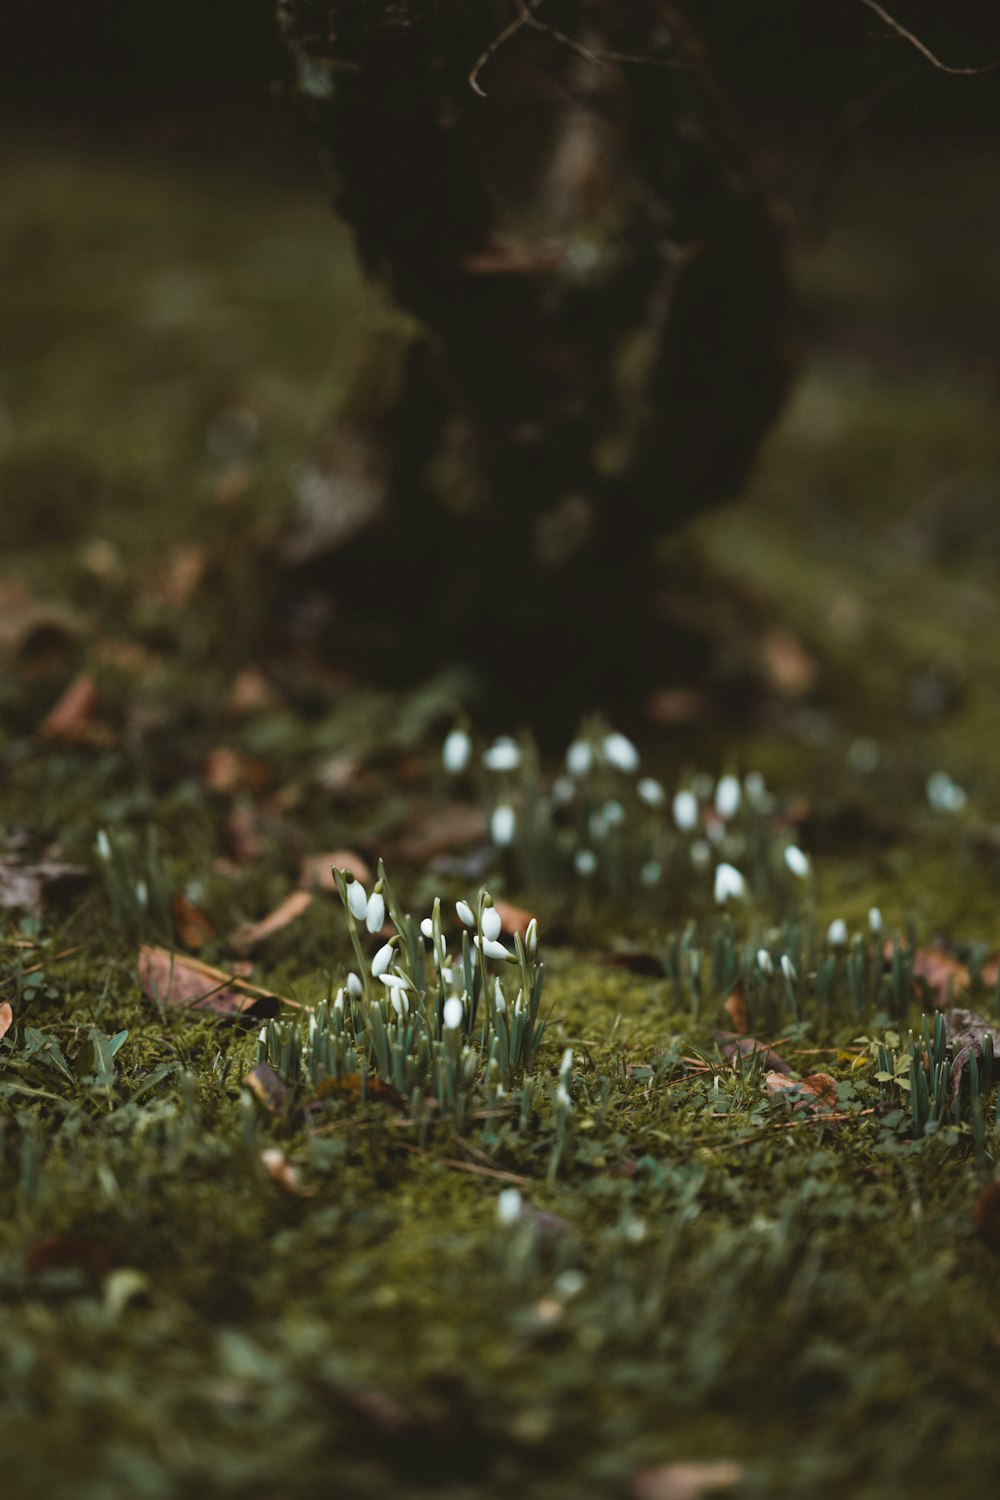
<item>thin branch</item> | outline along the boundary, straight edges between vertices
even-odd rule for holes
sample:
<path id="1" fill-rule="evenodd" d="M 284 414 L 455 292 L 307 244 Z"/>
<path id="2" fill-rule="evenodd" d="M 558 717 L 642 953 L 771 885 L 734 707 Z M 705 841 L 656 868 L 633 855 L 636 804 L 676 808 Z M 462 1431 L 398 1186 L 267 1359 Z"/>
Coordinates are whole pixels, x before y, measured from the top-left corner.
<path id="1" fill-rule="evenodd" d="M 937 69 L 949 75 L 966 76 L 976 76 L 989 73 L 1000 67 L 1000 58 L 984 66 L 952 66 L 945 63 L 932 52 L 928 46 L 884 9 L 878 0 L 861 0 L 859 1 L 874 13 L 900 37 L 906 41 Z"/>
<path id="2" fill-rule="evenodd" d="M 525 26 L 531 24 L 533 12 L 539 8 L 544 0 L 528 0 L 528 4 L 522 4 L 518 15 L 490 43 L 477 60 L 468 77 L 468 82 L 473 91 L 482 97 L 486 97 L 485 91 L 478 82 L 479 75 L 498 50 L 512 37 Z"/>

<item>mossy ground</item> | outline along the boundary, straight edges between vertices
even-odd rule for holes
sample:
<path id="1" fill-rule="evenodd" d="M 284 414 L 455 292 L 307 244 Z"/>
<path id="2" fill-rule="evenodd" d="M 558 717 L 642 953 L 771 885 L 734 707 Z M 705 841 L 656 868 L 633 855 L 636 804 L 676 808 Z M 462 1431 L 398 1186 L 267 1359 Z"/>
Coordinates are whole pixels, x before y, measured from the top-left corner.
<path id="1" fill-rule="evenodd" d="M 272 908 L 292 888 L 302 854 L 379 842 L 421 802 L 444 800 L 435 758 L 457 687 L 450 679 L 395 695 L 296 653 L 260 610 L 290 470 L 311 451 L 362 322 L 375 308 L 318 193 L 212 166 L 7 143 L 4 154 L 0 529 L 4 576 L 81 613 L 82 631 L 12 656 L 0 688 L 0 825 L 28 863 L 52 843 L 92 872 L 80 886 L 51 892 L 41 919 L 8 914 L 0 947 L 0 981 L 16 1021 L 0 1048 L 0 1374 L 5 1495 L 104 1500 L 189 1494 L 273 1499 L 326 1494 L 617 1496 L 645 1464 L 730 1457 L 744 1465 L 740 1496 L 980 1494 L 1000 1456 L 995 1252 L 975 1235 L 971 1210 L 999 1142 L 991 1123 L 978 1156 L 967 1126 L 915 1143 L 897 1117 L 870 1113 L 875 1086 L 839 1052 L 859 1029 L 848 1019 L 796 1031 L 780 1050 L 803 1073 L 822 1065 L 840 1080 L 839 1124 L 795 1117 L 715 1052 L 719 995 L 694 1019 L 665 980 L 608 967 L 599 958 L 618 936 L 658 951 L 668 921 L 491 880 L 493 890 L 539 908 L 551 1021 L 538 1073 L 553 1079 L 565 1044 L 575 1050 L 573 1129 L 552 1172 L 557 1126 L 542 1087 L 531 1120 L 478 1120 L 460 1140 L 443 1123 L 421 1138 L 385 1108 L 332 1100 L 310 1126 L 264 1118 L 241 1087 L 256 1035 L 222 1020 L 160 1013 L 139 992 L 136 921 L 115 928 L 92 848 L 100 827 L 127 841 L 158 828 L 166 887 L 188 891 L 222 934 Z M 819 916 L 860 922 L 875 903 L 892 923 L 996 946 L 1000 622 L 993 580 L 1000 543 L 996 394 L 980 358 L 1000 313 L 970 294 L 983 248 L 963 235 L 943 278 L 940 224 L 911 249 L 865 206 L 862 175 L 838 239 L 801 273 L 811 311 L 830 325 L 746 500 L 665 549 L 667 578 L 697 552 L 724 620 L 735 581 L 751 585 L 817 653 L 820 683 L 810 698 L 769 698 L 752 719 L 649 731 L 643 757 L 668 780 L 686 764 L 761 769 L 783 797 L 807 796 Z M 336 898 L 327 895 L 260 951 L 255 980 L 303 1002 L 316 1001 L 351 959 Z M 96 679 L 99 732 L 80 745 L 40 739 L 41 718 L 77 670 Z M 968 791 L 968 808 L 950 820 L 926 808 L 925 776 L 943 767 Z M 225 707 L 237 672 L 266 662 L 272 697 L 241 717 Z M 414 911 L 460 886 L 414 866 L 393 872 Z M 300 1199 L 272 1182 L 259 1157 L 277 1142 L 314 1194 Z M 240 753 L 246 781 L 206 788 L 205 761 L 221 743 Z M 205 549 L 201 585 L 185 595 L 168 581 L 181 547 Z M 127 1030 L 113 1081 L 94 1067 L 88 1036 Z M 497 1191 L 518 1182 L 531 1212 L 514 1228 L 497 1224 Z M 25 1053 L 25 1026 L 53 1038 L 69 1062 Z M 967 201 L 947 169 L 936 178 L 942 217 Z M 257 841 L 253 859 L 234 857 L 234 812 Z M 347 792 L 329 762 L 359 755 Z M 239 413 L 249 411 L 259 436 L 241 448 Z M 673 892 L 668 922 L 683 925 L 688 897 Z M 879 764 L 854 756 L 859 737 L 878 743 Z M 227 962 L 223 937 L 201 956 Z"/>

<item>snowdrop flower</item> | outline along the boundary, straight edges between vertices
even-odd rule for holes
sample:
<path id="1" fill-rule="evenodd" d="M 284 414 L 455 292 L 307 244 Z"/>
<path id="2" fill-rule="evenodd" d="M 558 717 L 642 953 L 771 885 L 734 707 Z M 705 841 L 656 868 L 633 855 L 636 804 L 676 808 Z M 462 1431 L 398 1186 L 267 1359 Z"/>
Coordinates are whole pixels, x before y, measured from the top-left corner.
<path id="1" fill-rule="evenodd" d="M 499 848 L 508 847 L 513 841 L 516 829 L 516 816 L 513 808 L 508 804 L 500 804 L 494 809 L 491 817 L 490 830 L 492 842 Z"/>
<path id="2" fill-rule="evenodd" d="M 842 947 L 847 943 L 848 932 L 846 922 L 841 918 L 837 918 L 830 923 L 827 934 L 827 940 L 830 945 L 836 947 Z"/>
<path id="3" fill-rule="evenodd" d="M 463 900 L 459 900 L 456 904 L 456 912 L 461 922 L 467 927 L 471 928 L 476 925 L 476 919 L 473 911 L 467 902 Z"/>
<path id="4" fill-rule="evenodd" d="M 712 849 L 707 840 L 699 839 L 691 844 L 689 852 L 691 861 L 695 868 L 699 870 L 706 870 L 712 862 Z"/>
<path id="5" fill-rule="evenodd" d="M 715 875 L 714 896 L 716 903 L 721 905 L 731 898 L 742 900 L 746 898 L 747 892 L 746 883 L 741 873 L 733 866 L 727 863 L 721 863 L 716 869 Z"/>
<path id="6" fill-rule="evenodd" d="M 458 1030 L 462 1026 L 464 1018 L 464 1006 L 462 1000 L 457 997 L 453 996 L 445 1001 L 443 1008 L 442 1017 L 445 1028 L 452 1031 Z"/>
<path id="7" fill-rule="evenodd" d="M 563 1082 L 560 1081 L 556 1089 L 555 1096 L 558 1106 L 563 1110 L 568 1111 L 572 1109 L 572 1100 L 568 1090 Z"/>
<path id="8" fill-rule="evenodd" d="M 624 822 L 627 817 L 622 803 L 614 798 L 604 803 L 602 810 L 603 817 L 606 827 L 618 826 Z"/>
<path id="9" fill-rule="evenodd" d="M 385 974 L 394 956 L 395 939 L 391 939 L 376 952 L 371 965 L 371 972 L 373 977 L 378 978 Z"/>
<path id="10" fill-rule="evenodd" d="M 675 824 L 682 831 L 689 832 L 697 828 L 699 821 L 699 807 L 698 800 L 693 791 L 684 788 L 675 794 L 672 801 L 672 813 Z"/>
<path id="11" fill-rule="evenodd" d="M 380 931 L 385 921 L 385 901 L 381 893 L 376 890 L 368 900 L 366 912 L 366 925 L 369 932 L 373 934 Z"/>
<path id="12" fill-rule="evenodd" d="M 664 804 L 665 798 L 665 792 L 660 782 L 650 777 L 645 777 L 638 782 L 636 790 L 641 800 L 651 807 L 658 807 Z"/>
<path id="13" fill-rule="evenodd" d="M 468 767 L 472 752 L 472 739 L 464 729 L 456 727 L 451 730 L 445 739 L 442 751 L 442 761 L 444 769 L 451 775 L 459 775 Z"/>
<path id="14" fill-rule="evenodd" d="M 368 899 L 364 886 L 360 881 L 355 879 L 350 882 L 347 887 L 347 902 L 350 913 L 356 920 L 361 921 L 365 920 L 368 907 Z"/>
<path id="15" fill-rule="evenodd" d="M 810 874 L 810 860 L 797 845 L 789 845 L 785 848 L 783 856 L 785 864 L 789 871 L 799 879 L 805 879 Z"/>
<path id="16" fill-rule="evenodd" d="M 451 967 L 443 966 L 440 971 L 442 980 L 446 983 L 452 983 L 454 980 L 454 969 Z"/>
<path id="17" fill-rule="evenodd" d="M 515 741 L 510 736 L 499 736 L 483 755 L 482 759 L 485 769 L 496 772 L 509 772 L 517 769 L 521 762 L 521 752 Z"/>
<path id="18" fill-rule="evenodd" d="M 537 953 L 538 941 L 538 927 L 537 918 L 532 917 L 528 924 L 525 934 L 524 942 L 527 955 L 530 959 L 534 959 Z"/>
<path id="19" fill-rule="evenodd" d="M 794 982 L 797 978 L 796 971 L 788 954 L 782 954 L 780 961 L 780 965 L 785 979 L 789 982 Z"/>
<path id="20" fill-rule="evenodd" d="M 433 941 L 433 922 L 431 918 L 427 917 L 420 922 L 420 930 L 423 936 L 429 941 Z"/>
<path id="21" fill-rule="evenodd" d="M 398 1018 L 403 1019 L 408 1015 L 409 1003 L 405 988 L 394 987 L 389 989 L 389 997 L 393 1010 Z"/>
<path id="22" fill-rule="evenodd" d="M 508 1188 L 501 1191 L 498 1196 L 496 1207 L 497 1221 L 504 1226 L 510 1226 L 517 1222 L 523 1212 L 523 1201 L 520 1192 L 515 1188 Z"/>
<path id="23" fill-rule="evenodd" d="M 360 977 L 352 971 L 347 974 L 346 981 L 346 987 L 348 994 L 355 998 L 360 998 L 363 993 L 363 986 Z"/>
<path id="24" fill-rule="evenodd" d="M 501 917 L 495 907 L 489 906 L 483 909 L 481 920 L 482 931 L 485 938 L 492 940 L 499 938 L 502 927 Z"/>
<path id="25" fill-rule="evenodd" d="M 760 772 L 752 771 L 745 775 L 743 784 L 749 803 L 757 810 L 763 812 L 770 812 L 773 808 L 773 799 L 767 790 L 764 777 Z"/>
<path id="26" fill-rule="evenodd" d="M 559 1070 L 559 1078 L 565 1082 L 571 1072 L 574 1056 L 572 1048 L 566 1048 L 562 1057 Z"/>
<path id="27" fill-rule="evenodd" d="M 563 805 L 573 800 L 576 792 L 576 787 L 571 777 L 566 775 L 559 775 L 554 779 L 551 789 L 551 796 L 554 803 L 558 805 Z"/>
<path id="28" fill-rule="evenodd" d="M 756 961 L 760 972 L 769 977 L 774 974 L 774 965 L 771 955 L 766 948 L 761 948 L 757 950 Z"/>
<path id="29" fill-rule="evenodd" d="M 585 777 L 591 769 L 593 761 L 593 751 L 590 743 L 582 739 L 572 741 L 566 752 L 565 761 L 567 769 L 571 775 L 580 778 Z"/>
<path id="30" fill-rule="evenodd" d="M 379 976 L 381 983 L 388 988 L 394 990 L 410 989 L 411 985 L 411 981 L 397 969 L 394 973 L 384 973 Z"/>
<path id="31" fill-rule="evenodd" d="M 261 1028 L 258 1039 L 260 1045 L 266 1048 L 268 1039 L 268 1029 L 266 1026 Z"/>
<path id="32" fill-rule="evenodd" d="M 640 869 L 639 876 L 641 884 L 648 888 L 657 885 L 662 877 L 662 865 L 658 860 L 652 859 L 644 862 Z"/>
<path id="33" fill-rule="evenodd" d="M 138 905 L 143 908 L 147 908 L 149 896 L 147 882 L 141 878 L 136 881 L 135 888 L 135 894 Z"/>
<path id="34" fill-rule="evenodd" d="M 494 987 L 494 1004 L 495 1010 L 502 1015 L 506 1010 L 506 999 L 501 985 L 499 979 L 496 979 Z"/>
<path id="35" fill-rule="evenodd" d="M 868 915 L 869 927 L 872 935 L 877 937 L 882 932 L 882 915 L 879 908 L 873 906 L 869 911 Z"/>
<path id="36" fill-rule="evenodd" d="M 345 993 L 343 987 L 337 989 L 333 1002 L 333 1009 L 337 1011 L 343 1011 L 345 1004 Z"/>
<path id="37" fill-rule="evenodd" d="M 639 765 L 639 754 L 633 742 L 622 733 L 616 731 L 605 736 L 603 742 L 603 751 L 606 760 L 613 768 L 627 774 L 635 773 Z"/>
<path id="38" fill-rule="evenodd" d="M 505 960 L 512 956 L 503 944 L 498 941 L 485 938 L 481 942 L 478 934 L 474 939 L 475 947 L 481 947 L 483 953 L 488 957 Z"/>
<path id="39" fill-rule="evenodd" d="M 591 849 L 583 848 L 577 851 L 574 857 L 574 867 L 578 875 L 586 877 L 592 876 L 597 870 L 597 856 Z"/>
<path id="40" fill-rule="evenodd" d="M 930 806 L 936 811 L 958 813 L 966 807 L 967 797 L 963 788 L 958 785 L 944 772 L 936 772 L 927 780 L 927 796 Z"/>
<path id="41" fill-rule="evenodd" d="M 558 1297 L 562 1300 L 569 1300 L 577 1296 L 584 1289 L 587 1279 L 583 1271 L 572 1267 L 560 1273 L 554 1280 L 553 1289 Z"/>
<path id="42" fill-rule="evenodd" d="M 728 774 L 720 778 L 715 793 L 715 810 L 722 819 L 727 821 L 734 817 L 738 811 L 742 801 L 742 788 L 736 775 Z"/>
<path id="43" fill-rule="evenodd" d="M 112 857 L 110 841 L 107 833 L 103 828 L 97 832 L 95 843 L 95 849 L 102 861 L 109 862 Z"/>

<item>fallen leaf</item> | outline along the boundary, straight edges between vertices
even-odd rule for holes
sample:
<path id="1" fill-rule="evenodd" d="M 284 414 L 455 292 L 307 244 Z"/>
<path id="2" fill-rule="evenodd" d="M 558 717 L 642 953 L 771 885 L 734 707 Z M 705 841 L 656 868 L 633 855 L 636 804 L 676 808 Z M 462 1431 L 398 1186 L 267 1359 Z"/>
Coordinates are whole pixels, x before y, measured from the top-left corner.
<path id="1" fill-rule="evenodd" d="M 470 802 L 453 802 L 444 807 L 420 812 L 386 841 L 386 853 L 407 863 L 418 865 L 423 864 L 438 855 L 477 841 L 485 841 L 487 832 L 486 818 L 478 804 Z"/>
<path id="2" fill-rule="evenodd" d="M 178 890 L 173 895 L 171 901 L 171 912 L 174 929 L 180 941 L 186 948 L 196 951 L 200 950 L 215 933 L 214 925 L 204 912 L 188 899 L 183 892 Z"/>
<path id="3" fill-rule="evenodd" d="M 694 1461 L 651 1466 L 637 1471 L 632 1477 L 630 1488 L 631 1500 L 698 1500 L 734 1486 L 743 1478 L 744 1466 L 732 1460 L 718 1460 L 707 1462 Z"/>
<path id="4" fill-rule="evenodd" d="M 1000 1053 L 1000 1023 L 990 1021 L 978 1013 L 965 1009 L 951 1009 L 945 1013 L 944 1018 L 946 1039 L 954 1046 L 962 1047 L 972 1043 L 982 1044 L 987 1034 L 991 1034 L 997 1042 L 997 1049 Z"/>
<path id="5" fill-rule="evenodd" d="M 0 1005 L 0 1040 L 4 1037 L 10 1028 L 13 1022 L 13 1011 L 9 1002 L 2 1002 Z"/>
<path id="6" fill-rule="evenodd" d="M 332 872 L 334 868 L 347 871 L 368 887 L 374 877 L 371 868 L 361 855 L 347 849 L 339 849 L 331 852 L 307 855 L 303 858 L 299 875 L 299 886 L 305 889 L 317 889 L 328 892 L 335 892 L 337 888 Z"/>
<path id="7" fill-rule="evenodd" d="M 774 1098 L 784 1094 L 789 1094 L 788 1102 L 796 1109 L 815 1107 L 817 1104 L 832 1108 L 836 1106 L 836 1080 L 827 1073 L 815 1073 L 798 1080 L 776 1071 L 770 1071 L 765 1076 L 765 1085 L 769 1097 Z"/>
<path id="8" fill-rule="evenodd" d="M 25 865 L 9 859 L 0 859 L 0 908 L 17 909 L 36 914 L 42 912 L 45 889 L 65 881 L 84 878 L 91 873 L 84 868 L 53 859 L 44 859 L 33 864 Z"/>
<path id="9" fill-rule="evenodd" d="M 82 627 L 80 618 L 70 610 L 37 601 L 21 580 L 0 579 L 0 667 L 7 668 L 19 657 L 38 654 L 43 650 L 48 654 L 53 646 L 64 652 L 71 638 L 79 634 Z"/>
<path id="10" fill-rule="evenodd" d="M 291 892 L 280 905 L 257 923 L 244 923 L 231 933 L 228 941 L 235 951 L 244 953 L 286 927 L 310 907 L 314 899 L 312 893 L 301 889 Z"/>
<path id="11" fill-rule="evenodd" d="M 33 1242 L 25 1251 L 25 1266 L 30 1275 L 41 1275 L 55 1271 L 78 1270 L 97 1281 L 111 1269 L 113 1259 L 110 1250 L 103 1242 L 86 1236 L 70 1235 L 51 1235 Z"/>
<path id="12" fill-rule="evenodd" d="M 759 644 L 760 658 L 764 678 L 770 688 L 782 698 L 796 700 L 806 697 L 815 687 L 819 671 L 817 660 L 793 633 L 784 626 L 773 626 L 766 630 Z"/>
<path id="13" fill-rule="evenodd" d="M 723 1008 L 732 1022 L 735 1031 L 741 1035 L 745 1036 L 749 1030 L 749 1019 L 746 998 L 745 989 L 742 983 L 737 983 L 731 991 L 724 1004 Z"/>
<path id="14" fill-rule="evenodd" d="M 50 743 L 67 744 L 79 744 L 91 739 L 94 731 L 97 703 L 96 685 L 92 676 L 82 673 L 73 679 L 43 719 L 38 730 L 40 738 Z"/>
<path id="15" fill-rule="evenodd" d="M 249 666 L 240 671 L 232 683 L 223 706 L 225 713 L 231 717 L 240 718 L 274 707 L 276 695 L 269 681 L 257 667 Z"/>
<path id="16" fill-rule="evenodd" d="M 138 971 L 145 995 L 155 1003 L 175 1008 L 212 1011 L 218 1014 L 262 1018 L 277 1016 L 283 1004 L 298 1009 L 297 1003 L 253 985 L 231 973 L 211 966 L 197 959 L 162 948 L 144 945 L 139 950 Z"/>
<path id="17" fill-rule="evenodd" d="M 209 552 L 206 546 L 192 544 L 173 548 L 161 573 L 155 590 L 161 602 L 173 609 L 179 609 L 188 603 L 207 575 L 210 562 Z"/>
<path id="18" fill-rule="evenodd" d="M 231 796 L 238 792 L 248 790 L 259 790 L 268 785 L 272 779 L 272 769 L 263 762 L 227 746 L 220 746 L 210 751 L 203 764 L 201 776 L 202 783 L 206 790 L 225 796 Z"/>
<path id="19" fill-rule="evenodd" d="M 971 981 L 970 970 L 955 955 L 938 946 L 920 950 L 913 955 L 913 976 L 924 980 L 930 989 L 935 1007 L 939 1009 L 946 1009 L 956 997 L 968 988 Z M 890 946 L 888 957 L 891 962 L 892 951 Z"/>
<path id="20" fill-rule="evenodd" d="M 707 723 L 713 717 L 710 701 L 702 691 L 688 687 L 674 687 L 655 690 L 646 702 L 645 716 L 654 723 L 676 725 L 686 724 L 690 725 Z"/>
<path id="21" fill-rule="evenodd" d="M 715 1039 L 719 1044 L 721 1053 L 727 1060 L 738 1053 L 742 1058 L 750 1058 L 756 1054 L 760 1056 L 764 1066 L 773 1073 L 784 1075 L 791 1075 L 792 1069 L 778 1054 L 765 1043 L 755 1037 L 726 1031 L 715 1032 Z"/>
<path id="22" fill-rule="evenodd" d="M 310 1198 L 316 1195 L 317 1188 L 303 1184 L 297 1170 L 288 1160 L 281 1148 L 272 1147 L 261 1152 L 260 1160 L 271 1180 L 285 1193 L 301 1198 Z"/>
<path id="23" fill-rule="evenodd" d="M 277 1118 L 285 1114 L 288 1102 L 288 1089 L 277 1073 L 269 1064 L 262 1062 L 255 1065 L 243 1080 L 244 1085 L 271 1116 Z"/>
<path id="24" fill-rule="evenodd" d="M 503 931 L 512 937 L 516 932 L 523 940 L 528 928 L 535 914 L 525 909 L 502 900 L 494 900 L 494 908 L 500 917 Z"/>

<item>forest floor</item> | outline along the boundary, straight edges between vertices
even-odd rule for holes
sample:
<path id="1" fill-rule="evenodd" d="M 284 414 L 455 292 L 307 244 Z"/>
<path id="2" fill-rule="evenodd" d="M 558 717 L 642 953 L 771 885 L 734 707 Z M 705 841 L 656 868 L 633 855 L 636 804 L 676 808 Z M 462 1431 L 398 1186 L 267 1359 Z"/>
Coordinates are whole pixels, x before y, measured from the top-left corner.
<path id="1" fill-rule="evenodd" d="M 810 353 L 748 495 L 663 547 L 664 580 L 683 584 L 724 668 L 702 694 L 663 676 L 626 725 L 599 724 L 582 670 L 552 690 L 578 699 L 584 744 L 568 783 L 559 748 L 514 718 L 514 770 L 479 765 L 490 740 L 472 713 L 473 761 L 449 778 L 441 745 L 467 700 L 468 667 L 391 689 L 318 651 L 275 587 L 273 554 L 363 330 L 386 315 L 315 187 L 215 162 L 6 140 L 0 166 L 0 887 L 0 1391 L 5 1496 L 91 1500 L 399 1494 L 679 1497 L 977 1495 L 1000 1460 L 996 1082 L 983 1032 L 998 1014 L 1000 645 L 996 285 L 989 237 L 995 176 L 972 157 L 871 162 L 850 180 L 832 236 L 798 264 Z M 371 890 L 380 857 L 403 910 L 428 917 L 436 895 L 456 968 L 462 961 L 456 899 L 500 901 L 506 946 L 537 915 L 545 1029 L 525 1075 L 479 1055 L 513 1019 L 522 968 L 492 959 L 464 1056 L 432 997 L 399 1027 L 385 998 L 329 1006 L 357 958 L 329 865 L 349 866 Z M 747 899 L 712 899 L 720 861 L 744 873 Z M 353 1039 L 353 1025 L 394 1037 L 384 1065 Z M 512 848 L 489 842 L 498 803 L 519 818 Z M 675 791 L 694 793 L 696 827 L 676 827 Z M 609 733 L 622 727 L 639 749 L 639 772 Z M 750 685 L 731 715 L 721 681 Z M 428 961 L 403 923 L 410 970 Z M 359 936 L 366 963 L 390 930 Z"/>

